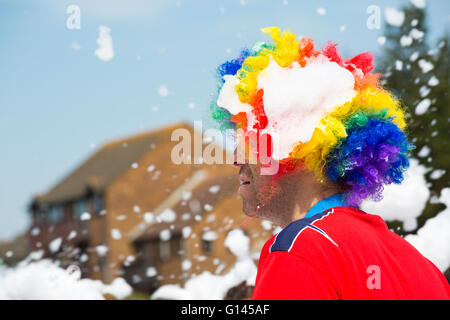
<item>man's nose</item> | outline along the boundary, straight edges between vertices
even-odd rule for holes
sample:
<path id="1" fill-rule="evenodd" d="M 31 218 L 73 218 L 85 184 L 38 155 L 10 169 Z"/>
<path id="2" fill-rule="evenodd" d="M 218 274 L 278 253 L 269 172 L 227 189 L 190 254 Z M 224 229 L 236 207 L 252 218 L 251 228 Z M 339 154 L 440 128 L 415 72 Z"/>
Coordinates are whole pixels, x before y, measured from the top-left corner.
<path id="1" fill-rule="evenodd" d="M 241 164 L 239 164 L 236 160 L 235 162 L 234 160 L 233 165 L 235 168 L 239 168 L 243 165 Z"/>

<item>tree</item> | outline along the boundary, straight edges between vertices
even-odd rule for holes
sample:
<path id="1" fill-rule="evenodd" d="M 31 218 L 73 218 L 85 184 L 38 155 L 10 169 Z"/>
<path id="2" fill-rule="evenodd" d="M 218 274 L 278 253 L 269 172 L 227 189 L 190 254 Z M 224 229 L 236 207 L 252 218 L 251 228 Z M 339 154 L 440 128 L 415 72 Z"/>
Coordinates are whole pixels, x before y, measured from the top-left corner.
<path id="1" fill-rule="evenodd" d="M 381 65 L 378 71 L 385 75 L 382 84 L 396 95 L 409 110 L 408 118 L 409 135 L 416 148 L 413 152 L 413 157 L 417 158 L 421 164 L 430 169 L 426 176 L 431 195 L 424 210 L 418 220 L 418 229 L 428 220 L 446 207 L 435 200 L 440 196 L 442 189 L 450 186 L 450 161 L 449 122 L 450 118 L 449 101 L 449 37 L 446 33 L 439 42 L 437 48 L 430 50 L 427 40 L 426 15 L 425 10 L 410 5 L 403 8 L 404 20 L 400 26 L 394 26 L 386 23 L 385 28 L 386 42 Z M 389 225 L 401 234 L 406 234 L 399 222 L 394 222 Z"/>

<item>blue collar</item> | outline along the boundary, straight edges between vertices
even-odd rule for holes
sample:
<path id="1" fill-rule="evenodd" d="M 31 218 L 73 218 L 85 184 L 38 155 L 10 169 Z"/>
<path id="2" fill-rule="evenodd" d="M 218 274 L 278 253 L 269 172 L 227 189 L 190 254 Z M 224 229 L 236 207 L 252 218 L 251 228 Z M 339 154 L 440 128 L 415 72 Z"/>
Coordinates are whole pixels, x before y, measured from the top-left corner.
<path id="1" fill-rule="evenodd" d="M 308 218 L 319 213 L 321 213 L 328 209 L 335 207 L 342 206 L 349 206 L 344 202 L 343 198 L 343 194 L 337 194 L 321 200 L 317 203 L 311 208 L 309 210 L 304 218 Z"/>

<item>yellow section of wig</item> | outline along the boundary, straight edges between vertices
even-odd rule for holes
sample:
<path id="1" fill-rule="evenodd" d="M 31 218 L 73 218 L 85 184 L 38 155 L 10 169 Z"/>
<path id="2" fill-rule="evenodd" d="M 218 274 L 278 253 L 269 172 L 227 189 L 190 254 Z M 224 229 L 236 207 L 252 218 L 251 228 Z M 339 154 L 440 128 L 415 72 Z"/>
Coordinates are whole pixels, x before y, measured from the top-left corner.
<path id="1" fill-rule="evenodd" d="M 323 177 L 323 170 L 326 163 L 326 158 L 332 149 L 338 145 L 347 135 L 345 127 L 345 120 L 354 113 L 362 110 L 376 113 L 378 111 L 387 110 L 387 117 L 392 118 L 392 122 L 396 124 L 401 130 L 405 129 L 406 125 L 404 117 L 404 110 L 398 101 L 388 92 L 376 87 L 370 87 L 357 93 L 351 101 L 339 106 L 322 118 L 314 131 L 311 140 L 305 143 L 301 142 L 295 146 L 291 154 L 294 159 L 303 160 L 307 168 L 315 172 L 319 177 Z"/>
<path id="2" fill-rule="evenodd" d="M 240 82 L 235 88 L 241 102 L 251 104 L 256 94 L 257 88 L 257 78 L 260 72 L 268 66 L 270 56 L 282 67 L 287 67 L 298 59 L 298 41 L 296 35 L 290 32 L 286 31 L 281 32 L 277 27 L 262 28 L 261 31 L 270 35 L 275 43 L 274 48 L 262 47 L 256 56 L 251 56 L 246 58 L 241 68 L 237 73 L 237 76 Z"/>

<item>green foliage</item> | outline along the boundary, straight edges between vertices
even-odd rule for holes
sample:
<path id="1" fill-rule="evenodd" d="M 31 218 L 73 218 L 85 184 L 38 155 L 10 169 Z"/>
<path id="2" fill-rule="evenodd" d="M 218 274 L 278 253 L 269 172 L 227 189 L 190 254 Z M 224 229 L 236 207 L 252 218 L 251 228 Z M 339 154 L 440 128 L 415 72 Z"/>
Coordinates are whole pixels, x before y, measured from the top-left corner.
<path id="1" fill-rule="evenodd" d="M 449 122 L 450 118 L 449 97 L 449 62 L 450 57 L 448 32 L 444 33 L 436 46 L 430 46 L 427 40 L 426 11 L 410 5 L 403 8 L 406 18 L 400 27 L 393 26 L 386 24 L 385 29 L 386 41 L 381 65 L 377 71 L 385 75 L 382 84 L 400 98 L 410 111 L 407 118 L 409 129 L 409 135 L 416 148 L 413 152 L 413 157 L 417 158 L 421 164 L 430 169 L 426 175 L 431 195 L 426 207 L 418 220 L 419 228 L 429 219 L 444 209 L 444 205 L 436 203 L 442 189 L 450 186 L 450 139 Z M 425 99 L 429 99 L 430 105 L 424 113 L 422 107 Z M 437 169 L 446 171 L 439 177 L 431 174 Z M 427 64 L 433 67 L 430 71 L 423 67 Z M 397 224 L 393 222 L 390 226 L 397 230 Z M 401 227 L 398 233 L 405 234 Z M 423 32 L 423 37 L 418 36 Z"/>
<path id="2" fill-rule="evenodd" d="M 129 296 L 124 299 L 127 300 L 150 300 L 150 295 L 147 293 L 142 292 L 138 291 L 133 291 Z"/>

